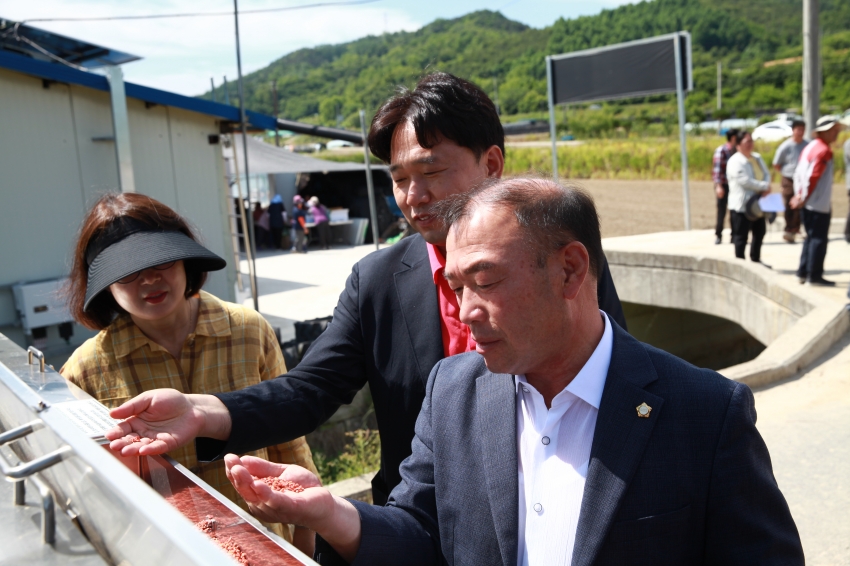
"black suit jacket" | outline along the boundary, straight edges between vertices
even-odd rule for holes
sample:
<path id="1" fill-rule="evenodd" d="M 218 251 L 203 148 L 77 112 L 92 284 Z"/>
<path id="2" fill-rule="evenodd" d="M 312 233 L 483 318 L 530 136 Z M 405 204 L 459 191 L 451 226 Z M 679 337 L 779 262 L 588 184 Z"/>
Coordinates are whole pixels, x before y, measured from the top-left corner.
<path id="1" fill-rule="evenodd" d="M 753 395 L 747 386 L 726 379 L 712 371 L 697 368 L 669 354 L 639 342 L 615 325 L 612 356 L 597 418 L 572 559 L 573 566 L 641 564 L 654 565 L 802 565 L 804 561 L 799 536 L 788 507 L 774 479 L 767 449 L 756 429 Z M 488 372 L 481 356 L 473 352 L 445 359 L 437 364 L 430 376 L 410 455 L 401 466 L 402 482 L 393 490 L 386 508 L 356 503 L 362 522 L 361 546 L 353 564 L 426 566 L 449 565 L 516 566 L 518 543 L 518 476 L 515 377 Z M 636 408 L 645 402 L 652 408 L 648 418 L 639 418 Z"/>
<path id="2" fill-rule="evenodd" d="M 381 439 L 381 469 L 373 481 L 373 497 L 376 504 L 384 504 L 389 493 L 400 481 L 399 465 L 410 454 L 415 422 L 425 395 L 425 385 L 431 370 L 444 356 L 438 300 L 425 242 L 419 235 L 414 235 L 364 258 L 354 266 L 327 330 L 311 345 L 299 366 L 283 376 L 236 392 L 216 394 L 230 411 L 233 423 L 231 436 L 227 444 L 202 438 L 197 441 L 199 460 L 210 460 L 229 452 L 242 453 L 293 439 L 311 432 L 331 417 L 340 405 L 349 404 L 357 392 L 368 382 L 370 388 Z M 623 327 L 626 323 L 606 261 L 597 285 L 601 308 Z"/>

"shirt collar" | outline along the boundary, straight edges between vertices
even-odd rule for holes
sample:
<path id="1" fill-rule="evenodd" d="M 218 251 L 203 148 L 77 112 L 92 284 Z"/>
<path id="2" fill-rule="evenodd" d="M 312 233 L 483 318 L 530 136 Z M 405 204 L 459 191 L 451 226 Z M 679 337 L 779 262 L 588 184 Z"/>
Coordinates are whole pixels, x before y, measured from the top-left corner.
<path id="1" fill-rule="evenodd" d="M 146 344 L 153 350 L 163 350 L 162 346 L 154 342 L 143 333 L 127 314 L 122 314 L 111 324 L 108 330 L 111 334 L 114 354 L 118 358 L 124 357 Z M 214 337 L 231 335 L 230 323 L 228 315 L 224 308 L 215 297 L 204 291 L 200 291 L 199 296 L 200 301 L 197 324 L 193 335 L 200 335 Z"/>
<path id="2" fill-rule="evenodd" d="M 601 403 L 601 399 L 611 359 L 613 348 L 613 331 L 608 316 L 600 310 L 605 326 L 602 338 L 588 360 L 576 376 L 567 386 L 564 390 L 581 399 L 598 410 Z M 524 375 L 515 375 L 515 386 L 518 395 L 523 383 L 531 388 Z M 563 391 L 556 396 L 560 396 Z"/>
<path id="3" fill-rule="evenodd" d="M 435 285 L 439 285 L 439 280 L 442 270 L 444 270 L 446 263 L 446 259 L 436 246 L 430 243 L 426 243 L 432 275 Z"/>
<path id="4" fill-rule="evenodd" d="M 231 329 L 229 316 L 224 307 L 218 299 L 212 295 L 204 291 L 199 292 L 200 303 L 197 323 L 194 334 L 214 337 L 227 336 L 231 336 Z"/>

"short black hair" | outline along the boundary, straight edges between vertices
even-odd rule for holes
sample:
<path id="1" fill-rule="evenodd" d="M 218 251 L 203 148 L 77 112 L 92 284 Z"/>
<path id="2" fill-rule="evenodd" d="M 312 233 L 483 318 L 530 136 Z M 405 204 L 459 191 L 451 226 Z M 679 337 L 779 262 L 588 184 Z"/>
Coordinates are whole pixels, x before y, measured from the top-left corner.
<path id="1" fill-rule="evenodd" d="M 791 125 L 792 129 L 799 127 L 804 127 L 804 129 L 806 125 L 805 121 L 798 119 L 794 119 Z"/>
<path id="2" fill-rule="evenodd" d="M 726 135 L 727 141 L 731 141 L 733 137 L 738 141 L 743 137 L 741 132 L 737 129 L 736 128 L 732 128 L 728 130 L 727 129 Z"/>
<path id="3" fill-rule="evenodd" d="M 368 144 L 373 154 L 386 163 L 390 163 L 392 137 L 397 126 L 407 121 L 413 125 L 419 145 L 424 148 L 431 148 L 438 144 L 443 137 L 473 151 L 477 159 L 493 145 L 498 146 L 504 155 L 504 131 L 495 106 L 485 92 L 471 82 L 445 72 L 436 72 L 423 77 L 412 91 L 400 86 L 396 95 L 381 106 L 372 121 L 368 137 Z"/>
<path id="4" fill-rule="evenodd" d="M 504 206 L 513 212 L 524 234 L 526 242 L 536 256 L 538 266 L 542 268 L 551 254 L 572 242 L 579 242 L 586 248 L 589 258 L 589 271 L 597 281 L 604 259 L 599 220 L 593 199 L 588 193 L 576 186 L 564 186 L 546 179 L 530 178 L 514 178 L 510 179 L 487 179 L 470 191 L 450 196 L 436 203 L 435 210 L 447 229 L 461 225 L 474 211 L 478 206 Z"/>

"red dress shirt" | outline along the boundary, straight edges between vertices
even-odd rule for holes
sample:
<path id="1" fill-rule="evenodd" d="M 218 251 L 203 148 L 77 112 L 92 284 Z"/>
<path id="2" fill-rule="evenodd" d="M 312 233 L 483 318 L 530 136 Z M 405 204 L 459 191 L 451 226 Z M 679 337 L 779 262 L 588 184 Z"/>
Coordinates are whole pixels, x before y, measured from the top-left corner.
<path id="1" fill-rule="evenodd" d="M 427 248 L 434 282 L 437 287 L 444 352 L 446 357 L 474 350 L 476 345 L 468 326 L 460 322 L 460 310 L 456 295 L 450 287 L 443 274 L 446 262 L 445 258 L 435 245 L 428 243 Z"/>

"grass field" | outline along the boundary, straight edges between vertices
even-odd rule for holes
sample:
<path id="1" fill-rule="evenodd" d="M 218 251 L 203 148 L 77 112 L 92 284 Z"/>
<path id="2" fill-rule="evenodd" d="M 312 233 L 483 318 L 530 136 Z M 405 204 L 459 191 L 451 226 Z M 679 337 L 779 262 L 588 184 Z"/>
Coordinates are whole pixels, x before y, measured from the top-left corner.
<path id="1" fill-rule="evenodd" d="M 679 139 L 661 138 L 636 138 L 625 140 L 588 140 L 579 145 L 562 146 L 558 148 L 559 176 L 574 179 L 587 179 L 672 180 L 681 178 L 681 153 Z M 509 147 L 506 151 L 506 173 L 512 175 L 534 172 L 544 175 L 551 175 L 551 149 L 547 147 Z M 694 181 L 710 181 L 713 151 L 725 140 L 718 136 L 706 137 L 689 137 L 687 141 L 689 170 L 689 178 Z M 770 167 L 778 143 L 756 142 L 756 150 Z M 836 181 L 843 182 L 844 174 L 840 152 L 846 134 L 833 146 L 837 156 Z"/>
<path id="2" fill-rule="evenodd" d="M 667 137 L 657 138 L 636 137 L 622 140 L 600 139 L 590 139 L 566 146 L 559 146 L 559 177 L 577 179 L 662 180 L 681 179 L 681 153 L 678 138 Z M 551 175 L 551 148 L 545 143 L 517 146 L 507 140 L 505 174 L 509 175 L 536 174 L 547 176 Z M 689 178 L 693 181 L 710 181 L 712 157 L 715 149 L 726 140 L 718 136 L 689 136 L 687 140 L 689 169 Z M 341 150 L 320 152 L 315 157 L 334 161 L 363 162 L 363 157 L 361 148 L 346 148 Z M 841 147 L 850 134 L 845 132 L 833 146 L 836 153 L 836 183 L 842 183 L 844 179 L 844 170 L 841 157 Z M 769 167 L 779 143 L 756 142 L 756 148 Z M 380 163 L 373 155 L 373 163 Z"/>

